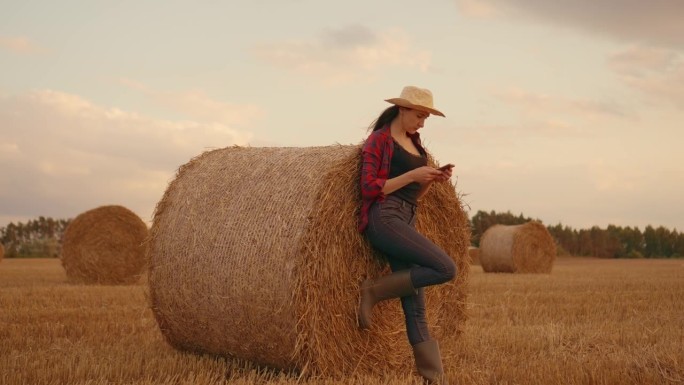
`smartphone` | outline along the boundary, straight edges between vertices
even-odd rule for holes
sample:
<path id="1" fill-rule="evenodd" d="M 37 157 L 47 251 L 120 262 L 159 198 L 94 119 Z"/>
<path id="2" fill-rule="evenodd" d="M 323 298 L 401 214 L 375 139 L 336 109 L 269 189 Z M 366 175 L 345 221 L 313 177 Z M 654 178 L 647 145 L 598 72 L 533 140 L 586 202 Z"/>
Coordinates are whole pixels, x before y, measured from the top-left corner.
<path id="1" fill-rule="evenodd" d="M 456 165 L 448 163 L 450 164 L 447 164 L 438 168 L 439 171 L 446 171 L 447 169 L 455 167 L 455 166 Z"/>

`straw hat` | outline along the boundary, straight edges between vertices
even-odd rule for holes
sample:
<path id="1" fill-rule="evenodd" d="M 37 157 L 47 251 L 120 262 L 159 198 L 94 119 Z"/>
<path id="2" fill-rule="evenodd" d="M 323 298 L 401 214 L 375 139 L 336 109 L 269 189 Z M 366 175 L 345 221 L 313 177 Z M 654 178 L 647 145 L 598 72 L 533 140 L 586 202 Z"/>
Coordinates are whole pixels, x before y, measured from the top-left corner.
<path id="1" fill-rule="evenodd" d="M 413 86 L 405 86 L 402 91 L 399 98 L 386 99 L 387 102 L 404 107 L 423 111 L 444 117 L 445 115 L 441 112 L 433 108 L 433 97 L 431 91 Z"/>

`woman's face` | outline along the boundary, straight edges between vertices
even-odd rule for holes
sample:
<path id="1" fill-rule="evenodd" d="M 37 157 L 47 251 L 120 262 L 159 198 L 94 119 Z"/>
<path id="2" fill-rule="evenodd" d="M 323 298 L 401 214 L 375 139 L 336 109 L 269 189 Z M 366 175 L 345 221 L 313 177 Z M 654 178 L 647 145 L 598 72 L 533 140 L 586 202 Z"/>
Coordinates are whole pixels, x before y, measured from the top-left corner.
<path id="1" fill-rule="evenodd" d="M 415 134 L 418 130 L 424 126 L 425 119 L 431 115 L 426 112 L 414 109 L 402 108 L 401 113 L 401 119 L 402 125 L 406 132 L 410 134 Z"/>

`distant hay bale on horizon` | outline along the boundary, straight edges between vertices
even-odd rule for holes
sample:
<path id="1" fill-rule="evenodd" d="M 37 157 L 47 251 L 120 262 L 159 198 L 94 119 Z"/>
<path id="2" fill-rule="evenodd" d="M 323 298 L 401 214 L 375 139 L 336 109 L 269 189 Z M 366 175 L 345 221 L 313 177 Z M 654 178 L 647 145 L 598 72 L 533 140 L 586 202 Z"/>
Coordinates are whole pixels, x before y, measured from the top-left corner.
<path id="1" fill-rule="evenodd" d="M 468 249 L 468 251 L 470 258 L 470 264 L 473 265 L 480 265 L 480 252 L 479 248 L 470 246 Z"/>
<path id="2" fill-rule="evenodd" d="M 486 230 L 480 241 L 480 262 L 484 272 L 534 273 L 550 273 L 556 256 L 556 244 L 545 226 L 538 222 L 533 221 L 520 225 L 495 225 Z"/>
<path id="3" fill-rule="evenodd" d="M 108 205 L 89 210 L 79 215 L 67 226 L 64 235 L 62 250 L 60 258 L 69 282 L 74 283 L 97 284 L 131 284 L 138 281 L 146 265 L 146 246 L 145 242 L 149 233 L 147 226 L 136 214 L 124 207 L 117 205 Z"/>
<path id="4" fill-rule="evenodd" d="M 150 267 L 148 276 L 151 306 L 163 335 L 177 349 L 239 358 L 264 366 L 310 374 L 337 377 L 359 374 L 381 374 L 389 370 L 411 372 L 413 361 L 405 332 L 404 317 L 398 300 L 386 301 L 375 307 L 373 327 L 368 331 L 359 331 L 356 319 L 360 284 L 364 278 L 388 274 L 389 268 L 357 230 L 357 212 L 359 205 L 360 145 L 337 145 L 324 147 L 278 148 L 230 147 L 203 153 L 180 168 L 156 208 L 150 238 Z M 445 348 L 462 333 L 466 317 L 467 251 L 470 235 L 468 220 L 451 183 L 435 183 L 421 202 L 416 227 L 453 257 L 460 271 L 455 282 L 426 289 L 427 314 L 433 335 L 443 344 L 445 357 L 455 359 L 457 352 Z"/>

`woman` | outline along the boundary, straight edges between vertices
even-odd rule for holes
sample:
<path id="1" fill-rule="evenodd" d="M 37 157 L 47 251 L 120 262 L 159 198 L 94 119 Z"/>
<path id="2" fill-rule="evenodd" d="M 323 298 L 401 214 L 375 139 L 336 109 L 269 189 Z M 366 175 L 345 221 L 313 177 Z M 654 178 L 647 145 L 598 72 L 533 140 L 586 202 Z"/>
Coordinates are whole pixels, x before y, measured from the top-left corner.
<path id="1" fill-rule="evenodd" d="M 412 347 L 418 372 L 429 382 L 444 382 L 441 358 L 437 342 L 430 338 L 425 316 L 425 306 L 424 287 L 448 282 L 456 276 L 456 267 L 452 259 L 441 249 L 414 228 L 418 199 L 425 194 L 433 183 L 447 181 L 452 175 L 452 164 L 442 170 L 427 166 L 427 154 L 422 146 L 418 132 L 430 114 L 444 116 L 441 112 L 433 108 L 433 99 L 430 90 L 407 86 L 402 91 L 400 97 L 385 100 L 393 105 L 385 110 L 373 124 L 373 131 L 364 144 L 361 177 L 362 205 L 359 221 L 359 231 L 364 233 L 372 246 L 386 255 L 392 270 L 391 274 L 375 279 L 366 279 L 361 286 L 361 299 L 359 311 L 359 326 L 363 329 L 370 328 L 372 308 L 379 301 L 394 298 L 401 298 L 409 341 Z"/>

